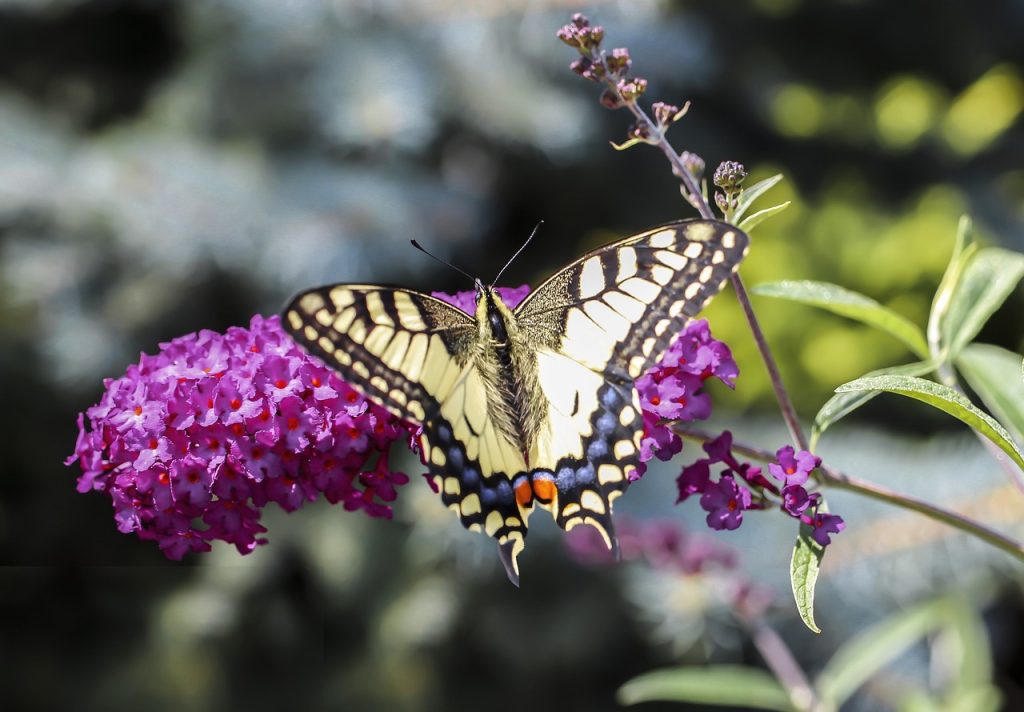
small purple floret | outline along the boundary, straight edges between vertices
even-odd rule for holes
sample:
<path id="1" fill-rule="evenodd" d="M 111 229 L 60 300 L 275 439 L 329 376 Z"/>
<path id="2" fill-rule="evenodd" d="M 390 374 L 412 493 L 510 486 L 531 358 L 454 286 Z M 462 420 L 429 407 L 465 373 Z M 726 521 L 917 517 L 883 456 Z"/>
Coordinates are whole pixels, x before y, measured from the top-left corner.
<path id="1" fill-rule="evenodd" d="M 807 451 L 795 452 L 793 447 L 788 445 L 779 449 L 776 454 L 778 463 L 769 464 L 769 472 L 776 478 L 782 481 L 785 486 L 794 485 L 803 485 L 807 480 L 811 472 L 819 466 L 821 462 L 820 458 Z"/>
<path id="2" fill-rule="evenodd" d="M 830 544 L 830 534 L 838 533 L 845 529 L 845 522 L 840 516 L 824 513 L 817 513 L 812 516 L 805 516 L 801 519 L 812 528 L 812 536 L 818 544 L 824 547 Z"/>
<path id="3" fill-rule="evenodd" d="M 750 508 L 752 500 L 750 491 L 745 487 L 738 486 L 732 475 L 725 474 L 721 476 L 718 482 L 710 484 L 706 489 L 700 500 L 701 507 L 708 512 L 707 525 L 713 529 L 720 530 L 724 529 L 733 530 L 739 527 L 743 518 L 743 511 Z"/>

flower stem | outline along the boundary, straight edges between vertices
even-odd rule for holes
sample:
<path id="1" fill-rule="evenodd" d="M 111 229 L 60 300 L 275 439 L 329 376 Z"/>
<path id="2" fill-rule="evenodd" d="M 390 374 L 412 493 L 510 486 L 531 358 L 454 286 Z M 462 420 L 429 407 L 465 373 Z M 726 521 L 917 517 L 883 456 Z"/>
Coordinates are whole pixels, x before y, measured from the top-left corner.
<path id="1" fill-rule="evenodd" d="M 747 629 L 755 646 L 765 663 L 779 682 L 786 690 L 795 709 L 801 712 L 811 712 L 820 708 L 812 686 L 787 645 L 775 630 L 760 620 L 741 612 L 738 617 Z"/>
<path id="2" fill-rule="evenodd" d="M 756 316 L 739 272 L 733 274 L 731 280 L 739 302 L 769 376 L 783 418 L 794 442 L 803 450 L 809 449 L 807 440 L 798 419 L 795 408 L 784 384 L 776 362 Z M 645 126 L 648 136 L 647 142 L 658 147 L 672 166 L 673 172 L 682 182 L 686 198 L 705 219 L 715 219 L 714 213 L 698 187 L 695 178 L 686 167 L 680 155 L 669 142 L 664 131 L 639 105 L 636 101 L 623 99 L 613 78 L 605 77 L 605 84 L 623 103 L 639 122 Z"/>
<path id="3" fill-rule="evenodd" d="M 801 450 L 809 450 L 808 443 L 797 416 L 795 409 L 786 389 L 774 358 L 763 332 L 755 315 L 743 282 L 737 272 L 732 275 L 732 283 L 739 302 L 745 315 L 767 371 L 783 418 L 793 440 Z"/>
<path id="4" fill-rule="evenodd" d="M 818 479 L 821 484 L 857 493 L 863 496 L 916 512 L 965 532 L 1013 556 L 1020 561 L 1024 561 L 1024 544 L 960 514 L 925 501 L 846 474 L 834 468 L 823 465 L 818 469 Z M 776 460 L 774 453 L 748 444 L 740 443 L 733 440 L 733 450 L 748 457 L 761 461 L 768 462 Z M 700 442 L 706 442 L 714 439 L 716 434 L 677 426 L 672 429 L 679 435 Z"/>

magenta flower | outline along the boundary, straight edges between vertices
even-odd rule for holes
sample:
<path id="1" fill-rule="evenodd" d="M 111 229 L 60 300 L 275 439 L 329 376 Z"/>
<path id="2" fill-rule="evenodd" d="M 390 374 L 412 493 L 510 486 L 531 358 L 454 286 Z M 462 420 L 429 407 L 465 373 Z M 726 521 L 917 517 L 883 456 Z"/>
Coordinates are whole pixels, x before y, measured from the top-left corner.
<path id="1" fill-rule="evenodd" d="M 79 416 L 79 438 L 67 464 L 79 463 L 78 491 L 101 491 L 112 499 L 118 530 L 157 542 L 168 558 L 179 559 L 190 551 L 207 551 L 216 539 L 234 544 L 243 555 L 265 542 L 259 514 L 270 501 L 290 512 L 321 496 L 378 517 L 390 517 L 396 486 L 408 481 L 406 475 L 388 470 L 385 452 L 394 441 L 407 436 L 411 429 L 346 385 L 332 371 L 308 356 L 280 329 L 278 318 L 255 317 L 248 328 L 230 328 L 225 335 L 205 330 L 164 344 L 156 355 L 145 354 L 118 379 L 107 380 L 101 401 Z"/>
<path id="2" fill-rule="evenodd" d="M 824 547 L 830 544 L 830 534 L 838 533 L 845 529 L 845 522 L 840 516 L 824 513 L 816 513 L 812 516 L 805 515 L 801 518 L 804 523 L 811 527 L 812 531 L 812 536 L 818 544 Z"/>
<path id="3" fill-rule="evenodd" d="M 821 459 L 807 451 L 795 452 L 793 447 L 788 445 L 779 449 L 776 454 L 779 463 L 769 464 L 769 472 L 776 478 L 782 481 L 785 486 L 794 485 L 803 485 L 807 480 L 811 472 L 821 464 Z"/>
<path id="4" fill-rule="evenodd" d="M 683 469 L 681 474 L 677 479 L 678 493 L 677 504 L 684 501 L 694 494 L 703 494 L 711 485 L 710 476 L 709 459 L 700 459 Z"/>
<path id="5" fill-rule="evenodd" d="M 682 449 L 682 442 L 664 421 L 669 420 L 688 422 L 707 419 L 711 414 L 711 397 L 702 391 L 703 382 L 713 376 L 732 388 L 739 371 L 727 345 L 713 338 L 706 320 L 694 320 L 689 323 L 670 346 L 663 358 L 635 382 L 644 415 L 645 433 L 641 446 L 640 466 L 637 477 L 643 474 L 646 462 L 655 457 L 667 461 Z"/>
<path id="6" fill-rule="evenodd" d="M 794 517 L 799 518 L 808 507 L 817 502 L 821 497 L 817 494 L 809 494 L 801 485 L 790 485 L 782 489 L 782 501 L 781 506 L 784 511 Z"/>
<path id="7" fill-rule="evenodd" d="M 745 487 L 738 486 L 732 475 L 724 474 L 719 481 L 708 486 L 700 500 L 701 507 L 708 512 L 707 521 L 708 526 L 717 530 L 725 529 L 733 530 L 739 527 L 743 518 L 743 511 L 751 507 L 752 500 L 750 491 Z"/>

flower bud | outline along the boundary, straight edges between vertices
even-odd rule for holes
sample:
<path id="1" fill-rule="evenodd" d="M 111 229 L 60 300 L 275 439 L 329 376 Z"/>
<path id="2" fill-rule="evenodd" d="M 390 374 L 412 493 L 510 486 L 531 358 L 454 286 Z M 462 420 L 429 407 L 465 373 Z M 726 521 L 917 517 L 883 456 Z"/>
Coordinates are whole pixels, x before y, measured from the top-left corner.
<path id="1" fill-rule="evenodd" d="M 679 112 L 679 107 L 674 105 L 662 102 L 655 102 L 652 107 L 657 123 L 663 127 L 672 123 L 673 119 Z"/>
<path id="2" fill-rule="evenodd" d="M 645 91 L 647 87 L 647 80 L 643 78 L 632 78 L 634 79 L 623 80 L 619 81 L 617 87 L 619 93 L 624 101 L 634 101 L 640 97 Z"/>
<path id="3" fill-rule="evenodd" d="M 715 192 L 715 203 L 723 213 L 726 213 L 729 207 L 729 202 L 727 198 L 724 193 L 720 192 Z"/>
<path id="4" fill-rule="evenodd" d="M 705 161 L 699 155 L 685 151 L 680 156 L 682 162 L 686 169 L 694 179 L 698 182 L 703 178 L 705 167 Z"/>
<path id="5" fill-rule="evenodd" d="M 720 164 L 713 175 L 713 182 L 717 186 L 727 190 L 738 188 L 742 183 L 748 174 L 744 166 L 738 162 L 732 161 L 725 161 Z"/>
<path id="6" fill-rule="evenodd" d="M 645 123 L 636 123 L 630 126 L 628 133 L 628 137 L 631 139 L 636 139 L 644 141 L 648 140 L 650 137 L 650 131 L 648 125 Z"/>
<path id="7" fill-rule="evenodd" d="M 629 69 L 631 62 L 630 54 L 627 48 L 615 48 L 606 59 L 607 66 L 609 71 L 615 74 L 622 73 Z"/>
<path id="8" fill-rule="evenodd" d="M 610 89 L 605 89 L 600 96 L 599 101 L 601 105 L 608 109 L 618 109 L 623 107 L 624 103 L 615 92 Z"/>
<path id="9" fill-rule="evenodd" d="M 578 38 L 576 28 L 570 25 L 565 25 L 556 32 L 556 37 L 571 47 L 578 48 L 580 44 Z"/>

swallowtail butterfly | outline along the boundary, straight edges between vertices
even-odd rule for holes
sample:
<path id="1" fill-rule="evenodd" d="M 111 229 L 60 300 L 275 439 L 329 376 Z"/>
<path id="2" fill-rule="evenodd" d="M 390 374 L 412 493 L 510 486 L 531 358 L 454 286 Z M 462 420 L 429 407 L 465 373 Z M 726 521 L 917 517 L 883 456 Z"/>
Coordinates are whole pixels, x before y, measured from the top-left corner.
<path id="1" fill-rule="evenodd" d="M 591 251 L 555 274 L 529 294 L 515 309 L 510 309 L 492 287 L 476 282 L 476 310 L 473 316 L 429 295 L 401 288 L 346 284 L 328 285 L 298 294 L 284 310 L 283 324 L 296 341 L 338 371 L 347 382 L 402 419 L 421 424 L 420 449 L 443 502 L 458 514 L 464 526 L 495 538 L 509 577 L 518 583 L 518 556 L 524 548 L 529 515 L 537 507 L 548 509 L 563 530 L 585 523 L 598 529 L 609 548 L 617 547 L 611 517 L 613 502 L 629 485 L 629 472 L 637 466 L 643 426 L 639 400 L 632 382 L 660 360 L 676 334 L 721 290 L 748 251 L 749 237 L 731 225 L 711 220 L 686 220 L 665 225 Z"/>

